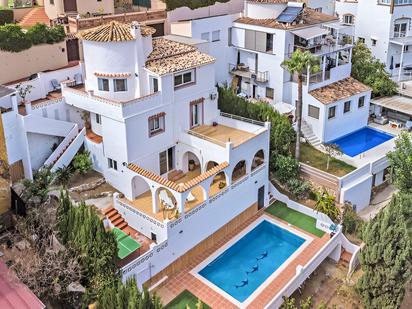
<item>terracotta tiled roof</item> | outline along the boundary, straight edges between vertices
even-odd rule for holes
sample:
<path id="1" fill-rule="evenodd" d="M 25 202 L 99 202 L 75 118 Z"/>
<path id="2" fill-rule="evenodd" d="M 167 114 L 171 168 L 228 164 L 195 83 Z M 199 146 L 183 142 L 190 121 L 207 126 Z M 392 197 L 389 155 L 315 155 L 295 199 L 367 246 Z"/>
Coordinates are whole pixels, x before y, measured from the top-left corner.
<path id="1" fill-rule="evenodd" d="M 324 104 L 329 104 L 342 99 L 348 98 L 354 95 L 369 91 L 372 89 L 355 79 L 351 77 L 347 78 L 342 80 L 328 85 L 314 90 L 309 92 L 309 94 L 319 101 Z"/>
<path id="2" fill-rule="evenodd" d="M 167 74 L 179 71 L 214 62 L 216 59 L 199 51 L 194 47 L 186 44 L 161 38 L 153 39 L 153 51 L 148 57 L 146 64 L 146 68 L 159 75 Z"/>
<path id="3" fill-rule="evenodd" d="M 98 77 L 104 77 L 115 78 L 124 77 L 122 78 L 128 77 L 132 74 L 130 73 L 109 73 L 95 72 L 94 75 Z"/>
<path id="4" fill-rule="evenodd" d="M 190 180 L 182 184 L 178 184 L 174 182 L 164 178 L 159 175 L 149 171 L 136 165 L 132 163 L 128 164 L 128 168 L 134 172 L 140 175 L 156 182 L 162 185 L 178 192 L 184 192 L 194 187 L 206 179 L 215 175 L 230 165 L 226 161 Z"/>
<path id="5" fill-rule="evenodd" d="M 258 19 L 247 17 L 242 17 L 234 21 L 235 22 L 265 27 L 279 29 L 285 29 L 285 30 L 305 27 L 310 25 L 314 25 L 334 21 L 338 21 L 337 17 L 321 13 L 309 8 L 305 8 L 302 15 L 301 20 L 304 22 L 300 22 L 289 24 L 278 22 L 275 18 L 271 19 Z"/>
<path id="6" fill-rule="evenodd" d="M 131 24 L 124 23 L 120 23 L 116 21 L 110 21 L 110 22 L 97 27 L 85 30 L 78 33 L 77 37 L 84 40 L 100 42 L 113 42 L 130 41 L 135 39 L 131 31 Z M 140 26 L 142 36 L 148 36 L 154 34 L 156 30 L 154 28 L 147 26 Z"/>

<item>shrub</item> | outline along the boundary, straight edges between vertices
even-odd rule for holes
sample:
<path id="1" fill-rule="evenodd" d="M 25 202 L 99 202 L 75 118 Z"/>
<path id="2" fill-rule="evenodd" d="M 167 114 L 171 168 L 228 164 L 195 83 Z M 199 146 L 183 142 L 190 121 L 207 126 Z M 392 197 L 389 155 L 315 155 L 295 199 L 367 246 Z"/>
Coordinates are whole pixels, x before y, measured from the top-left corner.
<path id="1" fill-rule="evenodd" d="M 287 181 L 286 185 L 288 189 L 288 191 L 298 199 L 303 199 L 307 197 L 311 191 L 311 185 L 308 181 L 304 181 L 300 179 L 296 178 L 291 178 Z"/>
<path id="2" fill-rule="evenodd" d="M 338 208 L 335 203 L 335 198 L 332 194 L 331 196 L 324 188 L 324 190 L 320 192 L 316 192 L 316 200 L 315 211 L 323 213 L 328 216 L 331 220 L 335 222 L 339 218 L 340 212 Z"/>
<path id="3" fill-rule="evenodd" d="M 12 24 L 8 24 L 0 27 L 0 50 L 11 52 L 19 52 L 29 48 L 33 45 L 27 37 L 20 26 Z"/>
<path id="4" fill-rule="evenodd" d="M 26 31 L 28 32 L 25 33 L 20 26 L 12 24 L 8 24 L 4 26 L 0 26 L 0 50 L 12 52 L 19 52 L 25 50 L 29 48 L 33 45 L 44 44 L 51 44 L 63 41 L 65 38 L 65 34 L 64 29 L 61 25 L 54 27 L 50 28 L 43 24 L 38 23 Z"/>
<path id="5" fill-rule="evenodd" d="M 73 169 L 70 165 L 68 166 L 64 166 L 60 168 L 57 169 L 56 174 L 56 182 L 65 187 L 67 186 L 70 180 L 73 175 Z"/>
<path id="6" fill-rule="evenodd" d="M 51 28 L 44 24 L 38 23 L 30 28 L 27 32 L 27 37 L 29 38 L 33 45 L 44 44 L 51 44 L 59 42 L 65 39 L 65 35 L 64 30 L 62 26 L 58 26 Z"/>
<path id="7" fill-rule="evenodd" d="M 345 203 L 343 211 L 342 217 L 343 232 L 346 233 L 352 234 L 354 233 L 359 234 L 357 233 L 361 230 L 363 223 L 363 222 L 358 216 L 350 203 Z"/>
<path id="8" fill-rule="evenodd" d="M 296 159 L 290 156 L 279 155 L 276 157 L 275 168 L 275 175 L 278 180 L 283 183 L 287 183 L 289 179 L 297 178 L 299 169 L 299 164 Z"/>
<path id="9" fill-rule="evenodd" d="M 22 194 L 22 198 L 27 202 L 31 202 L 32 204 L 37 205 L 41 204 L 47 200 L 48 195 L 50 186 L 53 180 L 54 176 L 50 169 L 51 168 L 46 167 L 41 169 L 33 175 L 33 180 L 25 179 L 23 180 L 24 190 Z"/>
<path id="10" fill-rule="evenodd" d="M 9 24 L 7 23 L 12 23 L 14 17 L 13 10 L 5 9 L 1 9 L 0 7 L 0 25 Z"/>
<path id="11" fill-rule="evenodd" d="M 81 174 L 86 174 L 92 167 L 92 162 L 90 158 L 90 152 L 86 151 L 82 152 L 77 154 L 76 155 L 73 160 L 73 166 L 75 170 Z"/>

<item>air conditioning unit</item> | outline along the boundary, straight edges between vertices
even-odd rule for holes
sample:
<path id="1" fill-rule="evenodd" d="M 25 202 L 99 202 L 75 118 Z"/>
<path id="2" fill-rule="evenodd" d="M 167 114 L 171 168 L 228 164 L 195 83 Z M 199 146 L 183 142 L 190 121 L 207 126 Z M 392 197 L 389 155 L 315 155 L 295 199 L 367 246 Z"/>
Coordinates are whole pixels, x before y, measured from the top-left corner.
<path id="1" fill-rule="evenodd" d="M 210 93 L 210 100 L 212 100 L 212 101 L 216 99 L 217 98 L 217 94 L 216 93 L 212 93 L 211 95 Z"/>

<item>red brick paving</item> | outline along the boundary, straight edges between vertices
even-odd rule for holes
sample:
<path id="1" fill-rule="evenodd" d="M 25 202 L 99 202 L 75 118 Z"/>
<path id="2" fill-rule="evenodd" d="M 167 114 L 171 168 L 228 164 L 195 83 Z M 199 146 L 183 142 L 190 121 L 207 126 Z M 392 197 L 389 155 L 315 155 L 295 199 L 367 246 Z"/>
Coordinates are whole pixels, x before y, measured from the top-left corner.
<path id="1" fill-rule="evenodd" d="M 226 235 L 224 239 L 202 254 L 196 257 L 193 261 L 180 271 L 172 275 L 154 291 L 161 297 L 165 305 L 178 295 L 185 290 L 189 290 L 194 295 L 213 308 L 222 308 L 226 309 L 233 308 L 238 308 L 236 305 L 189 273 L 193 268 L 209 257 L 213 253 L 234 237 L 264 213 L 260 212 L 248 220 L 232 233 Z M 329 241 L 330 237 L 326 232 L 322 239 L 315 236 L 294 226 L 293 228 L 312 237 L 313 241 L 295 258 L 288 264 L 282 272 L 278 275 L 270 283 L 247 307 L 259 309 L 264 308 L 293 277 L 296 273 L 296 267 L 299 265 L 304 265 Z M 288 223 L 276 217 L 273 218 L 287 225 Z"/>

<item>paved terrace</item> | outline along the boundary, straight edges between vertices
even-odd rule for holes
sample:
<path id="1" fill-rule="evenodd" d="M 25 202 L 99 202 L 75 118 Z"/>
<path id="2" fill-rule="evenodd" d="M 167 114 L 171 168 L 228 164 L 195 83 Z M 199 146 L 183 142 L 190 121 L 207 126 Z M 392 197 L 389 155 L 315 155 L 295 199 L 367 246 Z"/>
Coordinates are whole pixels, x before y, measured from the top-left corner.
<path id="1" fill-rule="evenodd" d="M 257 135 L 246 131 L 223 125 L 219 124 L 215 126 L 211 125 L 205 125 L 199 126 L 190 130 L 189 133 L 194 132 L 193 136 L 194 135 L 207 140 L 216 144 L 224 146 L 228 142 L 232 142 L 233 146 L 236 147 L 245 142 L 251 139 Z"/>
<path id="2" fill-rule="evenodd" d="M 133 207 L 151 217 L 158 220 L 158 221 L 163 222 L 166 218 L 161 209 L 158 213 L 153 213 L 153 201 L 151 191 L 149 190 L 140 195 L 134 200 L 129 200 L 125 198 L 121 198 L 120 200 L 125 203 Z M 194 197 L 194 201 L 186 201 L 184 211 L 187 212 L 204 202 L 203 192 L 201 187 L 197 186 L 192 189 L 191 192 Z M 212 196 L 218 193 L 222 189 L 219 189 L 219 184 L 221 181 L 225 181 L 225 177 L 223 173 L 221 173 L 216 175 L 210 187 L 209 195 Z M 202 173 L 199 166 L 192 171 L 187 172 L 183 177 L 176 181 L 176 183 L 186 183 L 200 175 Z M 168 193 L 170 198 L 173 200 L 173 197 Z M 158 205 L 160 205 L 160 198 L 158 201 Z"/>
<path id="3" fill-rule="evenodd" d="M 261 211 L 248 220 L 236 230 L 228 235 L 221 241 L 217 243 L 211 248 L 194 259 L 192 263 L 188 264 L 185 268 L 171 276 L 163 283 L 154 290 L 161 298 L 164 304 L 168 303 L 182 292 L 188 290 L 197 297 L 213 308 L 238 308 L 236 305 L 192 275 L 190 271 L 237 235 L 249 225 L 265 213 Z M 320 238 L 293 225 L 293 228 L 312 237 L 314 240 L 293 260 L 284 269 L 246 308 L 262 309 L 267 305 L 296 274 L 296 267 L 299 265 L 306 265 L 325 244 L 330 240 L 330 236 L 326 233 Z M 270 216 L 275 220 L 283 223 L 289 225 L 289 223 L 267 213 L 264 214 Z"/>

